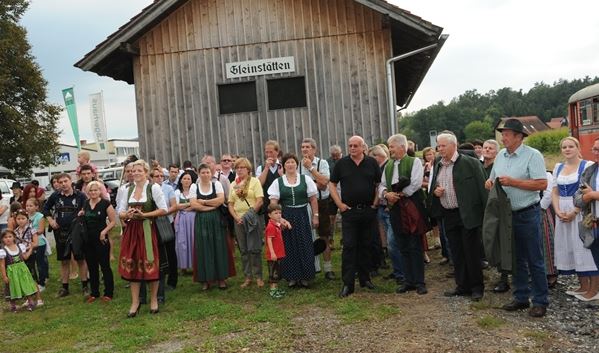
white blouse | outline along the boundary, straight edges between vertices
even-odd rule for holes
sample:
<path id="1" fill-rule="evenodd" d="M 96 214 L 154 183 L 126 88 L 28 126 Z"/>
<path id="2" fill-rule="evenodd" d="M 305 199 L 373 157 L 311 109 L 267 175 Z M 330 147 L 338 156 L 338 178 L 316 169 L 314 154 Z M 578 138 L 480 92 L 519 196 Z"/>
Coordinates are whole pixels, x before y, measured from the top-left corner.
<path id="1" fill-rule="evenodd" d="M 134 188 L 130 198 L 127 200 L 129 190 L 128 189 L 121 193 L 117 202 L 117 212 L 127 211 L 129 203 L 143 203 L 147 201 L 147 197 L 146 192 L 149 181 L 146 181 L 143 186 L 141 198 L 139 200 L 134 198 L 135 193 L 136 185 L 129 186 Z M 156 184 L 152 184 L 151 188 L 153 201 L 154 201 L 158 209 L 168 210 L 164 194 L 160 185 Z"/>
<path id="2" fill-rule="evenodd" d="M 18 254 L 18 250 L 14 252 L 7 248 L 6 247 L 6 252 L 4 249 L 0 249 L 0 259 L 2 259 L 6 258 L 8 250 L 8 252 L 8 253 L 10 256 L 14 256 Z M 26 247 L 25 245 L 21 243 L 22 244 L 18 244 L 18 246 L 21 250 L 22 253 L 26 252 Z"/>
<path id="3" fill-rule="evenodd" d="M 197 185 L 194 183 L 192 183 L 189 190 L 188 196 L 185 196 L 182 191 L 178 189 L 176 190 L 175 191 L 175 199 L 178 205 L 180 203 L 180 199 L 187 200 L 189 201 L 197 198 Z"/>
<path id="4" fill-rule="evenodd" d="M 276 178 L 268 189 L 269 199 L 280 199 L 279 178 Z M 308 197 L 316 196 L 318 194 L 318 190 L 316 185 L 314 181 L 310 178 L 304 176 L 307 187 L 307 191 Z M 286 187 L 297 187 L 300 183 L 300 175 L 298 173 L 296 183 L 290 184 L 288 180 L 286 175 L 282 175 L 283 183 Z"/>
<path id="5" fill-rule="evenodd" d="M 215 191 L 217 195 L 220 194 L 224 194 L 224 189 L 222 184 L 218 181 L 211 181 L 211 183 L 214 183 Z M 197 186 L 200 194 L 206 196 L 212 194 L 212 185 L 210 185 L 208 192 L 203 192 L 199 184 Z"/>

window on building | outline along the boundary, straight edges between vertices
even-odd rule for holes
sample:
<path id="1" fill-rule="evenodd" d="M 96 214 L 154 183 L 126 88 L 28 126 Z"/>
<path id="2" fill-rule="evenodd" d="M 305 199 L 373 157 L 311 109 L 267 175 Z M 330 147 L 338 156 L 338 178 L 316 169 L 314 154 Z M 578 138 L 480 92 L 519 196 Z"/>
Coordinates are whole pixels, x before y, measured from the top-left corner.
<path id="1" fill-rule="evenodd" d="M 294 77 L 290 78 L 284 78 L 267 80 L 268 102 L 269 110 L 303 107 L 307 106 L 305 81 L 305 77 Z"/>
<path id="2" fill-rule="evenodd" d="M 218 85 L 219 103 L 219 110 L 220 114 L 228 114 L 258 111 L 257 104 L 256 84 L 254 80 L 250 82 L 247 82 Z"/>

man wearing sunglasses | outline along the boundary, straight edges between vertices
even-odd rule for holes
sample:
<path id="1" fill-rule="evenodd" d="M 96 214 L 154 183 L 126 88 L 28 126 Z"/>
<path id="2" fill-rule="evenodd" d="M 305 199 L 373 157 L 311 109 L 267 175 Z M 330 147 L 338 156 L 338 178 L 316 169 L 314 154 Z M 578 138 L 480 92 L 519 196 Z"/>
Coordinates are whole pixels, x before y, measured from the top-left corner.
<path id="1" fill-rule="evenodd" d="M 342 215 L 343 248 L 342 253 L 342 278 L 344 284 L 339 294 L 342 298 L 350 295 L 354 292 L 355 274 L 358 273 L 360 286 L 371 289 L 375 288 L 370 278 L 370 271 L 371 255 L 369 250 L 374 237 L 377 233 L 376 224 L 376 215 L 378 202 L 377 189 L 382 174 L 377 162 L 374 158 L 364 155 L 365 142 L 361 136 L 354 136 L 349 139 L 348 144 L 349 155 L 340 159 L 336 164 L 331 174 L 329 186 L 330 194 Z M 337 184 L 341 184 L 341 195 L 337 190 Z"/>

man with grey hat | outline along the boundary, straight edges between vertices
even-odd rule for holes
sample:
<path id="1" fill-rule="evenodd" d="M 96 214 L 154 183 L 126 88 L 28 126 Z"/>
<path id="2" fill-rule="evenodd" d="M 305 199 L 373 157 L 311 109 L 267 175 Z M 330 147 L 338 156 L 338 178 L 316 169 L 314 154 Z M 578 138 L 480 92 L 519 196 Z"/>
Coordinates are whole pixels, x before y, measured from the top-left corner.
<path id="1" fill-rule="evenodd" d="M 501 307 L 508 311 L 524 310 L 530 307 L 529 297 L 533 303 L 529 311 L 529 315 L 533 317 L 541 317 L 545 315 L 548 304 L 548 287 L 543 256 L 540 223 L 539 191 L 546 189 L 547 184 L 545 163 L 542 154 L 537 150 L 523 144 L 523 140 L 528 134 L 519 119 L 510 118 L 498 126 L 497 130 L 500 131 L 505 148 L 498 153 L 492 170 L 486 184 L 486 189 L 491 189 L 497 180 L 511 201 L 513 238 L 515 255 L 515 266 L 513 276 L 513 301 Z M 531 279 L 529 287 L 529 274 Z"/>

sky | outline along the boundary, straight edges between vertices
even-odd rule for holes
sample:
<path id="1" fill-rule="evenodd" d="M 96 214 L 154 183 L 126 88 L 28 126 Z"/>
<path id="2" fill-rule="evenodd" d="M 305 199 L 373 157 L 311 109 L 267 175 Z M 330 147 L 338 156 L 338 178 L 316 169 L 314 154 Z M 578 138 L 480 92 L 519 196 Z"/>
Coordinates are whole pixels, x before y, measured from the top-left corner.
<path id="1" fill-rule="evenodd" d="M 506 87 L 527 91 L 537 82 L 553 83 L 561 78 L 570 79 L 599 75 L 599 0 L 571 0 L 566 2 L 557 0 L 389 0 L 394 4 L 442 28 L 449 37 L 406 111 L 416 111 L 441 101 L 447 102 L 468 90 L 475 89 L 481 93 Z M 80 70 L 72 65 L 146 6 L 153 0 L 31 0 L 31 5 L 20 23 L 27 29 L 32 51 L 48 83 L 48 101 L 64 106 L 61 90 L 74 86 L 79 120 L 80 139 L 92 140 L 92 135 L 89 114 L 89 94 L 103 91 L 108 138 L 132 138 L 137 136 L 135 100 L 133 85 Z M 64 111 L 60 123 L 62 143 L 74 143 L 73 133 Z"/>

